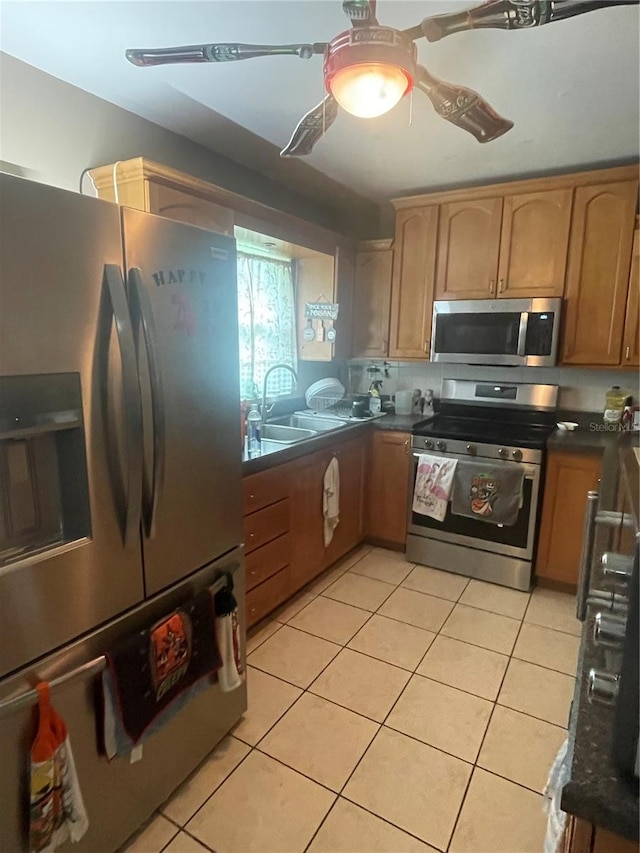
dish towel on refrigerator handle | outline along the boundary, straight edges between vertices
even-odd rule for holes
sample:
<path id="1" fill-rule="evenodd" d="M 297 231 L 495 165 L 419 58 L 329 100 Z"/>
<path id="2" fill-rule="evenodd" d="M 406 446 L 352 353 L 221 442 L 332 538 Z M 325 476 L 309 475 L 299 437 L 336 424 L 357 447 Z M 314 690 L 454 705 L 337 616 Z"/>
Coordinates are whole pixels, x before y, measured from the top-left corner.
<path id="1" fill-rule="evenodd" d="M 74 843 L 82 838 L 88 827 L 88 820 L 79 784 L 66 726 L 63 720 L 51 706 L 49 684 L 43 681 L 37 685 L 39 717 L 38 729 L 31 751 L 30 798 L 30 818 L 29 853 L 52 853 L 69 838 Z"/>
<path id="2" fill-rule="evenodd" d="M 226 573 L 227 586 L 214 595 L 215 625 L 216 636 L 223 666 L 218 670 L 218 682 L 223 692 L 230 692 L 238 688 L 244 682 L 244 671 L 240 629 L 239 624 L 237 602 L 233 593 L 233 577 L 231 573 Z"/>
<path id="3" fill-rule="evenodd" d="M 331 460 L 324 474 L 323 491 L 324 540 L 325 548 L 332 542 L 335 529 L 339 523 L 340 480 L 338 459 L 334 456 Z"/>
<path id="4" fill-rule="evenodd" d="M 453 484 L 454 475 L 456 470 L 457 460 L 433 455 L 421 454 L 418 459 L 412 508 L 413 512 L 430 517 L 440 522 L 445 518 Z"/>

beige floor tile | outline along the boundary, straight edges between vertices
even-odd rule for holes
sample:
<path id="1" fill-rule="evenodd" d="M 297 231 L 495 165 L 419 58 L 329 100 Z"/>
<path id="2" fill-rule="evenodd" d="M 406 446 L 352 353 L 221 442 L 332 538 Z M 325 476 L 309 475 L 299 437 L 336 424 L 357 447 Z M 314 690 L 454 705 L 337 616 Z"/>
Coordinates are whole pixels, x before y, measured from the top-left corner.
<path id="1" fill-rule="evenodd" d="M 160 853 L 164 848 L 178 832 L 178 828 L 172 823 L 160 814 L 156 814 L 145 826 L 119 853 Z"/>
<path id="2" fill-rule="evenodd" d="M 410 677 L 410 673 L 406 671 L 345 648 L 310 687 L 310 691 L 338 704 L 378 721 L 383 721 Z"/>
<path id="3" fill-rule="evenodd" d="M 422 628 L 435 632 L 439 631 L 454 606 L 452 603 L 443 599 L 410 590 L 399 586 L 379 610 L 379 614 Z"/>
<path id="4" fill-rule="evenodd" d="M 370 550 L 370 546 L 365 548 L 359 549 L 353 554 L 326 570 L 311 583 L 305 587 L 305 591 L 316 595 L 322 592 L 344 574 Z"/>
<path id="5" fill-rule="evenodd" d="M 370 617 L 369 612 L 320 595 L 289 621 L 291 626 L 344 646 L 352 638 Z"/>
<path id="6" fill-rule="evenodd" d="M 340 797 L 336 802 L 309 848 L 307 853 L 439 853 L 436 850 L 372 814 Z"/>
<path id="7" fill-rule="evenodd" d="M 386 720 L 384 724 L 469 762 L 475 762 L 493 707 L 492 702 L 418 675 L 414 675 Z"/>
<path id="8" fill-rule="evenodd" d="M 446 636 L 486 648 L 504 654 L 510 654 L 514 646 L 520 626 L 520 621 L 507 617 L 457 603 L 442 629 L 441 633 Z"/>
<path id="9" fill-rule="evenodd" d="M 580 642 L 580 638 L 576 636 L 529 623 L 523 624 L 513 652 L 514 657 L 574 676 L 576 675 Z"/>
<path id="10" fill-rule="evenodd" d="M 374 547 L 370 552 L 351 567 L 350 571 L 359 574 L 395 585 L 401 583 L 411 570 L 414 565 L 407 561 L 404 553 Z"/>
<path id="11" fill-rule="evenodd" d="M 475 769 L 450 847 L 450 853 L 539 853 L 543 848 L 546 826 L 546 817 L 542 809 L 542 797 L 515 784 L 479 769 Z"/>
<path id="12" fill-rule="evenodd" d="M 307 687 L 340 650 L 340 646 L 302 632 L 285 625 L 248 657 L 248 663 L 254 666 L 300 687 Z"/>
<path id="13" fill-rule="evenodd" d="M 246 653 L 249 654 L 253 651 L 267 639 L 280 629 L 282 624 L 274 619 L 261 624 L 248 633 L 246 645 Z"/>
<path id="14" fill-rule="evenodd" d="M 503 677 L 509 661 L 508 657 L 486 649 L 476 647 L 447 637 L 437 636 L 417 670 L 418 674 L 474 694 L 490 700 L 496 700 Z"/>
<path id="15" fill-rule="evenodd" d="M 259 744 L 259 749 L 318 782 L 338 792 L 345 783 L 379 728 L 378 724 L 324 699 L 306 692 Z"/>
<path id="16" fill-rule="evenodd" d="M 446 849 L 472 768 L 469 764 L 383 726 L 345 788 L 344 796 L 394 824 L 442 850 Z"/>
<path id="17" fill-rule="evenodd" d="M 553 761 L 566 736 L 566 731 L 561 728 L 496 704 L 478 761 L 479 766 L 527 787 L 542 794 Z"/>
<path id="18" fill-rule="evenodd" d="M 376 611 L 394 589 L 392 585 L 367 577 L 350 572 L 343 575 L 322 593 L 325 596 L 370 611 Z"/>
<path id="19" fill-rule="evenodd" d="M 315 593 L 304 591 L 295 596 L 285 603 L 273 613 L 273 619 L 281 623 L 286 623 L 309 604 L 313 601 L 316 596 Z"/>
<path id="20" fill-rule="evenodd" d="M 232 736 L 228 736 L 221 742 L 197 770 L 182 784 L 172 796 L 161 808 L 162 813 L 183 827 L 197 810 L 249 752 L 249 747 Z"/>
<path id="21" fill-rule="evenodd" d="M 180 832 L 164 850 L 163 853 L 209 853 L 209 849 L 205 847 L 184 832 Z"/>
<path id="22" fill-rule="evenodd" d="M 536 588 L 533 592 L 524 618 L 525 622 L 539 625 L 578 636 L 582 634 L 582 624 L 576 618 L 576 601 L 575 596 L 542 588 Z"/>
<path id="23" fill-rule="evenodd" d="M 499 585 L 472 579 L 460 599 L 460 603 L 489 611 L 516 619 L 522 620 L 530 597 L 529 593 L 507 588 Z"/>
<path id="24" fill-rule="evenodd" d="M 417 666 L 436 635 L 429 631 L 382 616 L 374 614 L 349 643 L 348 647 L 402 668 L 414 670 Z"/>
<path id="25" fill-rule="evenodd" d="M 567 727 L 569 711 L 574 689 L 574 678 L 566 675 L 515 659 L 511 659 L 498 699 L 498 703 L 563 727 Z"/>
<path id="26" fill-rule="evenodd" d="M 407 588 L 453 601 L 457 601 L 469 582 L 468 578 L 452 573 L 424 566 L 418 565 L 413 570 L 409 576 L 403 581 L 402 586 Z"/>
<path id="27" fill-rule="evenodd" d="M 248 702 L 248 709 L 233 730 L 233 735 L 248 744 L 255 745 L 288 709 L 302 693 L 300 689 L 277 678 L 252 667 L 248 667 L 247 672 Z"/>
<path id="28" fill-rule="evenodd" d="M 241 765 L 223 784 L 189 823 L 187 830 L 219 853 L 302 853 L 334 801 L 335 794 L 258 751 L 254 750 Z"/>

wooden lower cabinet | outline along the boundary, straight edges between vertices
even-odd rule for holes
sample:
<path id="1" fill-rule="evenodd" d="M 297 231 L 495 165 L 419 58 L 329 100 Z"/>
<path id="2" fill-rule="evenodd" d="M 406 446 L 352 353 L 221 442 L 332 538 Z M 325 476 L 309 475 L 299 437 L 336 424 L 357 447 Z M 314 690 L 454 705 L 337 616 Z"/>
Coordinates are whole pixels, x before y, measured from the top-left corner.
<path id="1" fill-rule="evenodd" d="M 292 490 L 292 505 L 293 509 L 292 528 L 292 587 L 297 589 L 303 586 L 317 575 L 324 567 L 324 551 L 322 501 L 323 497 L 323 480 L 328 461 L 327 452 L 318 452 L 302 458 L 295 463 L 295 474 Z"/>
<path id="2" fill-rule="evenodd" d="M 601 458 L 599 454 L 551 450 L 547 457 L 543 501 L 535 572 L 536 577 L 569 587 L 577 585 L 582 544 L 584 516 L 588 491 L 597 488 L 601 467 Z"/>
<path id="3" fill-rule="evenodd" d="M 340 487 L 340 521 L 334 532 L 332 541 L 325 549 L 325 566 L 330 565 L 343 556 L 362 541 L 364 534 L 364 494 L 366 451 L 366 444 L 363 438 L 356 438 L 343 444 L 335 453 L 339 465 Z"/>
<path id="4" fill-rule="evenodd" d="M 373 432 L 367 508 L 367 537 L 377 542 L 404 547 L 406 540 L 409 492 L 409 478 L 411 463 L 410 434 L 382 430 Z"/>
<path id="5" fill-rule="evenodd" d="M 562 846 L 562 853 L 638 853 L 638 843 L 629 840 L 621 836 L 594 825 L 587 821 L 574 815 L 568 815 Z"/>

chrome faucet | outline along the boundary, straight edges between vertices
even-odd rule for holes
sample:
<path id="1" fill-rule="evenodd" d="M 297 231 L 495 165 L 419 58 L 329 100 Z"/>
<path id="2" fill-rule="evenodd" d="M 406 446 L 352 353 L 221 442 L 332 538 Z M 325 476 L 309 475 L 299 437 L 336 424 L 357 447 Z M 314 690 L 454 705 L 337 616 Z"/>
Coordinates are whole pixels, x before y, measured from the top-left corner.
<path id="1" fill-rule="evenodd" d="M 267 370 L 264 377 L 262 395 L 262 402 L 261 409 L 262 423 L 264 423 L 268 414 L 270 413 L 273 408 L 273 403 L 267 411 L 266 401 L 267 383 L 268 378 L 272 372 L 278 369 L 284 369 L 290 372 L 294 379 L 296 390 L 297 388 L 298 378 L 295 370 L 290 365 L 282 363 L 274 365 Z"/>

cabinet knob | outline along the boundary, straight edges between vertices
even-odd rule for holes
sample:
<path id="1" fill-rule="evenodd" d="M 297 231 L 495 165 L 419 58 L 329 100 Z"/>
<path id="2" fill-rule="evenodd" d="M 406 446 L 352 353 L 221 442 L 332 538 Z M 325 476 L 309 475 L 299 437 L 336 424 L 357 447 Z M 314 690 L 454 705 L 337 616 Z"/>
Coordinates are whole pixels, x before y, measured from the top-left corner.
<path id="1" fill-rule="evenodd" d="M 251 501 L 255 500 L 255 495 L 253 494 L 249 494 L 248 498 L 250 502 Z"/>
<path id="2" fill-rule="evenodd" d="M 627 346 L 625 352 L 625 359 L 628 360 L 630 359 L 630 346 Z"/>
<path id="3" fill-rule="evenodd" d="M 405 453 L 407 455 L 409 455 L 410 441 L 411 440 L 407 439 L 404 441 Z"/>
<path id="4" fill-rule="evenodd" d="M 255 538 L 255 534 L 252 532 L 250 533 L 249 534 L 249 539 L 251 540 Z"/>
<path id="5" fill-rule="evenodd" d="M 500 279 L 499 282 L 499 292 L 501 293 L 504 291 L 505 287 L 504 279 Z"/>
<path id="6" fill-rule="evenodd" d="M 490 280 L 489 285 L 489 293 L 493 295 L 495 288 L 495 280 Z"/>
<path id="7" fill-rule="evenodd" d="M 429 352 L 430 348 L 430 344 L 429 340 L 425 340 L 424 343 L 423 349 L 425 352 Z"/>

